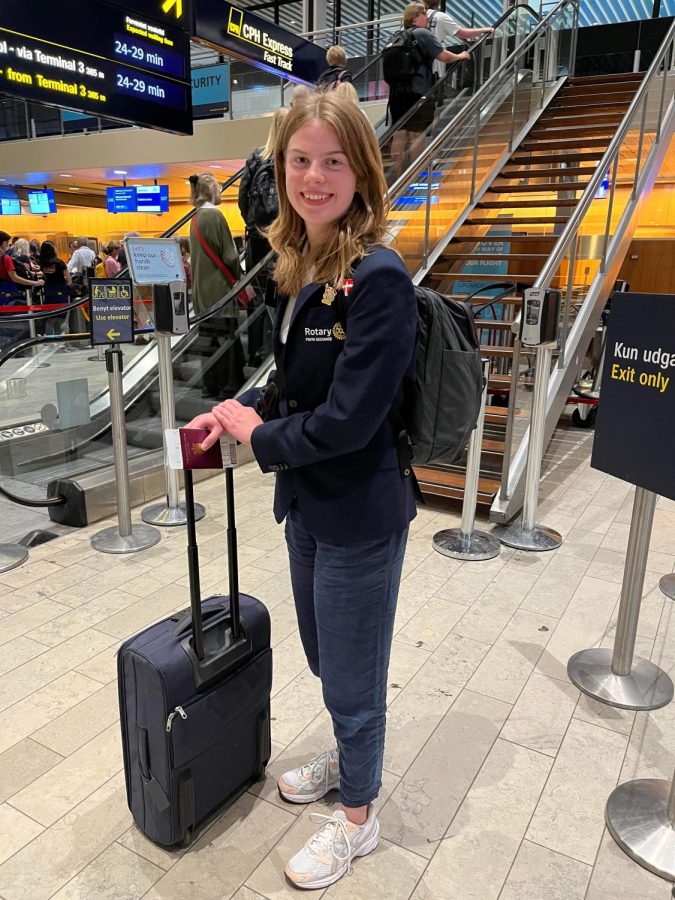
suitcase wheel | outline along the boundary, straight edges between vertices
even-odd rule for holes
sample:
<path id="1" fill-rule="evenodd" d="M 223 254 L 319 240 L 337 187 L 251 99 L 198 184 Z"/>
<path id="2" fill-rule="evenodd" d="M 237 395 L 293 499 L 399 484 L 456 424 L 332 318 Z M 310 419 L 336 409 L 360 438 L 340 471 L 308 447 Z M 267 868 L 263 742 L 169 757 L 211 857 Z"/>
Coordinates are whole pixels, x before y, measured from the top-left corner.
<path id="1" fill-rule="evenodd" d="M 193 838 L 193 830 L 190 826 L 186 831 L 182 839 L 174 845 L 176 849 L 187 849 L 192 842 Z"/>

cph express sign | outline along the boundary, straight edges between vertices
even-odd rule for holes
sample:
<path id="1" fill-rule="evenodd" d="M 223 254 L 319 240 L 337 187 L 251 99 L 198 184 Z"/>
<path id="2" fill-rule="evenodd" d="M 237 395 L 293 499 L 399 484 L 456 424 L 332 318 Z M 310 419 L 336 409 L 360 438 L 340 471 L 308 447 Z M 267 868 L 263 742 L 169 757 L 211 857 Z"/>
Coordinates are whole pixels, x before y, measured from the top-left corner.
<path id="1" fill-rule="evenodd" d="M 195 6 L 195 22 L 194 39 L 262 69 L 299 83 L 314 84 L 326 66 L 324 50 L 283 28 L 261 17 L 221 0 L 200 0 Z"/>

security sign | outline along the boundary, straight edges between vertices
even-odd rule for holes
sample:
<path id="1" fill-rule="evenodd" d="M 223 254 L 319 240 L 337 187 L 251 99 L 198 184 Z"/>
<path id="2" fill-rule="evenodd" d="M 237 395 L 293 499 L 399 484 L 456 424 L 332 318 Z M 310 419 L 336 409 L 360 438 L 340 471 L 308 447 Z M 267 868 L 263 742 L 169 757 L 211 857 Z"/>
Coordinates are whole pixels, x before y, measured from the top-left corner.
<path id="1" fill-rule="evenodd" d="M 123 279 L 90 279 L 90 302 L 92 346 L 128 343 L 133 343 L 133 302 L 131 281 Z"/>

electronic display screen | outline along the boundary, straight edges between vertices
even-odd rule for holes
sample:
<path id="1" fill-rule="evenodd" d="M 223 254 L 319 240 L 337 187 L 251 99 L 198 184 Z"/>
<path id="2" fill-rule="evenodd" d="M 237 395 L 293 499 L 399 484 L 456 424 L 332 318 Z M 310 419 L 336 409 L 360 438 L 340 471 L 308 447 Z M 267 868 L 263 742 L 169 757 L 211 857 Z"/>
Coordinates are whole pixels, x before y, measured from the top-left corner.
<path id="1" fill-rule="evenodd" d="M 21 215 L 21 210 L 20 201 L 16 198 L 4 198 L 0 197 L 0 215 Z"/>
<path id="2" fill-rule="evenodd" d="M 136 189 L 133 187 L 108 187 L 106 190 L 107 212 L 112 213 L 125 213 L 136 212 L 137 207 L 136 196 Z"/>
<path id="3" fill-rule="evenodd" d="M 20 24 L 12 4 L 0 3 L 0 93 L 96 116 L 179 133 L 192 134 L 192 120 L 188 33 L 182 27 L 169 25 L 158 0 L 157 18 L 149 17 L 130 3 L 126 9 L 100 0 L 90 0 L 85 4 L 75 0 L 60 0 L 58 15 L 44 15 L 44 0 L 22 0 Z"/>
<path id="4" fill-rule="evenodd" d="M 57 209 L 53 190 L 49 189 L 38 191 L 28 191 L 28 200 L 31 214 L 47 215 L 45 214 L 55 213 Z"/>
<path id="5" fill-rule="evenodd" d="M 156 186 L 136 186 L 137 211 L 149 213 L 161 213 L 169 211 L 169 190 L 168 185 L 160 185 Z"/>

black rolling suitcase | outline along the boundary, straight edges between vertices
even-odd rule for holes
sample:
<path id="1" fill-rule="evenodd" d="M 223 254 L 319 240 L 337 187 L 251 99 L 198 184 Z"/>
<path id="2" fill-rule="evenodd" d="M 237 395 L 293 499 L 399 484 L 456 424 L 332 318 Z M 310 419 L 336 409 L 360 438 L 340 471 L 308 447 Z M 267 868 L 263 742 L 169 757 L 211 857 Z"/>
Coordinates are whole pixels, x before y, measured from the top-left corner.
<path id="1" fill-rule="evenodd" d="M 119 700 L 128 805 L 139 828 L 148 838 L 162 845 L 188 845 L 197 826 L 233 794 L 263 774 L 271 752 L 270 729 L 270 697 L 272 678 L 269 613 L 263 603 L 248 595 L 239 596 L 232 468 L 225 469 L 228 519 L 227 531 L 230 597 L 214 596 L 201 603 L 191 471 L 185 470 L 191 608 L 147 628 L 124 643 L 118 651 Z"/>

